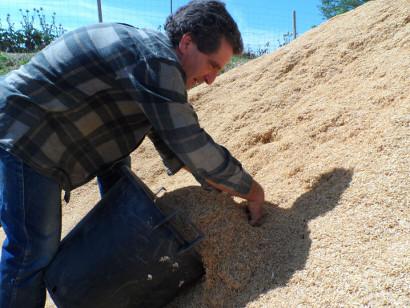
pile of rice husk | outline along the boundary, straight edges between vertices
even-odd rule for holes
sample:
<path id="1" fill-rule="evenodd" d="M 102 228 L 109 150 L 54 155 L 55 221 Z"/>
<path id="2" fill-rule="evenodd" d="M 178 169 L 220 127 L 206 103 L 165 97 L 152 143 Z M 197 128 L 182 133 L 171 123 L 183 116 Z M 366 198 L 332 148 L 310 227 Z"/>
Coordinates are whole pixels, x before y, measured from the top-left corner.
<path id="1" fill-rule="evenodd" d="M 286 46 L 224 74 L 211 86 L 199 86 L 189 92 L 190 101 L 198 114 L 202 125 L 217 142 L 227 147 L 264 188 L 266 196 L 265 215 L 257 228 L 247 224 L 246 201 L 223 193 L 204 191 L 189 173 L 182 171 L 172 177 L 167 176 L 157 154 L 147 139 L 133 155 L 133 171 L 154 191 L 163 186 L 167 189 L 158 194 L 157 204 L 166 215 L 177 207 L 204 233 L 204 237 L 195 247 L 202 256 L 206 270 L 206 276 L 175 299 L 168 307 L 336 307 L 355 306 L 378 307 L 382 306 L 409 307 L 409 212 L 410 86 L 409 0 L 376 0 L 330 20 L 304 34 Z M 94 180 L 73 192 L 71 202 L 63 207 L 64 233 L 68 232 L 99 199 L 97 186 Z M 55 307 L 49 299 L 46 307 Z M 184 229 L 182 222 L 177 227 Z"/>

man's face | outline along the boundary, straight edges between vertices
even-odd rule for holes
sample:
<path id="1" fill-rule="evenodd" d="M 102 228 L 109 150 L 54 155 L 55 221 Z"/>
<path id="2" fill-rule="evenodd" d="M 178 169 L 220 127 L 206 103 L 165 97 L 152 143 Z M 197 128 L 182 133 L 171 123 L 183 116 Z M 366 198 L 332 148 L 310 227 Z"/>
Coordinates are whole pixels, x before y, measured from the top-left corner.
<path id="1" fill-rule="evenodd" d="M 224 37 L 222 39 L 220 47 L 216 52 L 209 54 L 202 53 L 197 49 L 197 45 L 193 42 L 191 37 L 189 34 L 185 34 L 182 39 L 177 49 L 177 54 L 187 76 L 187 81 L 186 88 L 187 90 L 194 86 L 197 82 L 200 84 L 204 82 L 208 84 L 212 84 L 220 71 L 223 69 L 233 56 L 233 49 Z"/>

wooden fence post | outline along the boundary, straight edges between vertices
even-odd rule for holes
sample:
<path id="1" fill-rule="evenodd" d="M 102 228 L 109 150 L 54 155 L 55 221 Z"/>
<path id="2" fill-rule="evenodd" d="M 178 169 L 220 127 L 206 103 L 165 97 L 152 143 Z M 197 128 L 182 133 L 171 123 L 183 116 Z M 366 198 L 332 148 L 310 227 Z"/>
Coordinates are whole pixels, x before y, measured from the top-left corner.
<path id="1" fill-rule="evenodd" d="M 293 37 L 295 40 L 297 36 L 296 27 L 296 11 L 293 11 Z"/>

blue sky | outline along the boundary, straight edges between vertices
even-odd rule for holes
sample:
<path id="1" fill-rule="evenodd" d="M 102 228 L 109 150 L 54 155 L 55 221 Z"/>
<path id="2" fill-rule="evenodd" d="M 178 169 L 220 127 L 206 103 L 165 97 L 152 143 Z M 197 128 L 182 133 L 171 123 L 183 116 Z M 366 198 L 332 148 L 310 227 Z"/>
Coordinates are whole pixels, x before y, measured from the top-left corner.
<path id="1" fill-rule="evenodd" d="M 292 11 L 296 11 L 297 32 L 299 35 L 320 24 L 324 21 L 318 8 L 322 0 L 225 0 L 228 10 L 237 22 L 244 39 L 245 46 L 249 46 L 253 50 L 261 48 L 269 41 L 270 49 L 276 49 L 279 42 L 283 42 L 285 34 L 293 31 Z M 47 21 L 51 21 L 51 16 L 55 11 L 57 23 L 61 23 L 66 31 L 83 25 L 98 22 L 97 0 L 0 0 L 0 17 L 3 28 L 7 27 L 7 13 L 11 14 L 11 19 L 17 28 L 22 18 L 19 9 L 32 11 L 32 8 L 43 8 Z M 141 28 L 147 27 L 157 28 L 162 25 L 171 11 L 171 2 L 173 11 L 190 0 L 101 0 L 103 17 L 103 22 L 122 22 L 131 24 Z"/>

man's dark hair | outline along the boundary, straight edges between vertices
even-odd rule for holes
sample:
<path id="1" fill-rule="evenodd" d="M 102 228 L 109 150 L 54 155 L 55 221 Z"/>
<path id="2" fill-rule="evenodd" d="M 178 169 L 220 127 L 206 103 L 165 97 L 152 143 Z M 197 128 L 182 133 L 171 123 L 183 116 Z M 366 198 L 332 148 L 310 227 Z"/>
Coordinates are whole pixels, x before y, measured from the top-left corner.
<path id="1" fill-rule="evenodd" d="M 223 36 L 232 47 L 234 55 L 240 55 L 243 51 L 243 44 L 241 34 L 236 23 L 227 11 L 223 2 L 215 0 L 193 0 L 186 5 L 181 7 L 173 14 L 168 17 L 165 23 L 164 28 L 167 32 L 174 46 L 178 45 L 184 34 L 189 33 L 194 43 L 196 43 L 199 51 L 208 54 L 215 52 L 219 49 Z"/>

